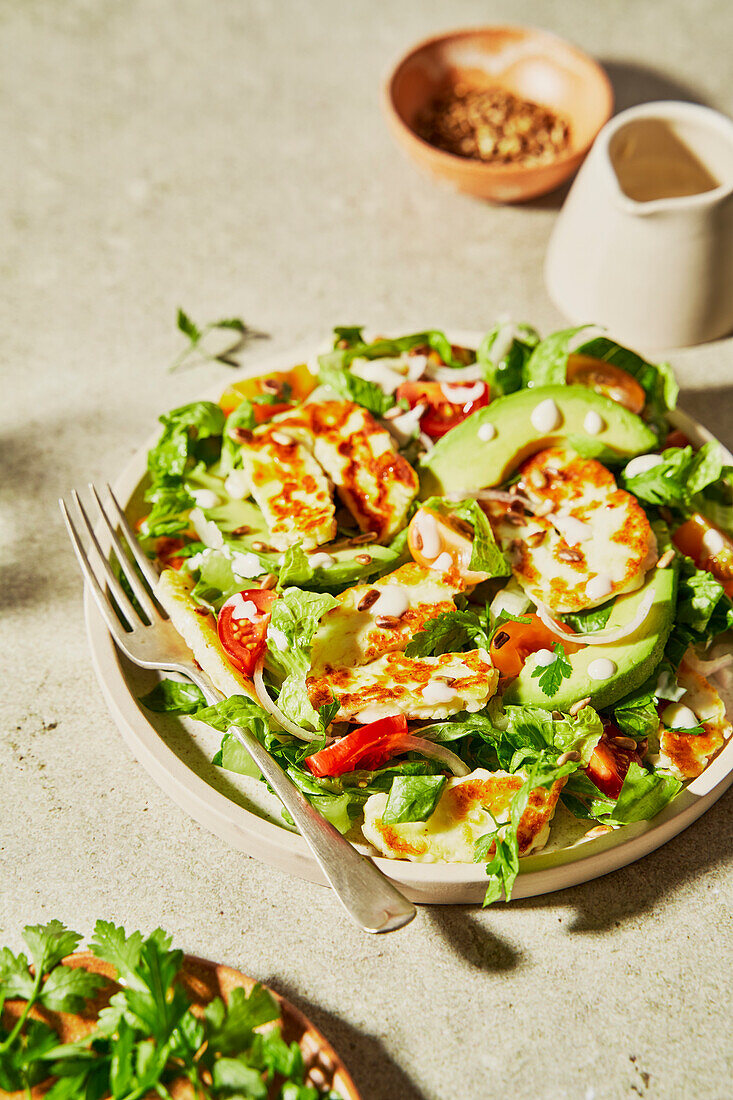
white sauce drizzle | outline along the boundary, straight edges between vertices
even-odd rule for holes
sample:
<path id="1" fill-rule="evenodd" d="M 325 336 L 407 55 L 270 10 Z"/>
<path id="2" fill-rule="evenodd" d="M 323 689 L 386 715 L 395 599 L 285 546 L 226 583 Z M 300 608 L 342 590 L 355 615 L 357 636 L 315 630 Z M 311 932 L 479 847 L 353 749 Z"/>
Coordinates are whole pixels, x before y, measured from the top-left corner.
<path id="1" fill-rule="evenodd" d="M 210 509 L 216 507 L 220 502 L 220 498 L 210 489 L 203 488 L 201 489 L 194 489 L 190 491 L 192 496 L 196 502 L 197 506 L 203 509 Z"/>
<path id="2" fill-rule="evenodd" d="M 553 398 L 547 398 L 539 403 L 532 412 L 530 418 L 532 424 L 536 431 L 543 433 L 551 432 L 559 427 L 562 421 L 562 415 Z"/>
<path id="3" fill-rule="evenodd" d="M 455 690 L 449 685 L 441 681 L 433 680 L 427 684 L 423 690 L 423 702 L 429 704 L 446 703 L 451 702 L 456 698 L 457 694 Z"/>
<path id="4" fill-rule="evenodd" d="M 277 650 L 284 653 L 288 648 L 288 640 L 284 632 L 278 628 L 270 625 L 267 632 L 267 637 L 272 640 Z"/>
<path id="5" fill-rule="evenodd" d="M 663 460 L 661 456 L 656 454 L 644 454 L 633 458 L 626 466 L 623 472 L 626 479 L 631 478 L 647 472 L 657 466 L 662 464 Z"/>
<path id="6" fill-rule="evenodd" d="M 233 620 L 237 620 L 246 619 L 251 622 L 254 621 L 258 614 L 258 609 L 254 601 L 244 599 L 241 593 L 237 593 L 223 604 L 222 610 L 225 608 L 231 608 L 231 616 Z"/>
<path id="7" fill-rule="evenodd" d="M 229 497 L 233 499 L 244 499 L 250 495 L 250 485 L 247 476 L 243 470 L 236 469 L 231 471 L 224 482 L 224 488 Z"/>
<path id="8" fill-rule="evenodd" d="M 430 568 L 439 572 L 446 573 L 453 567 L 453 560 L 451 556 L 448 552 L 443 552 L 431 563 Z"/>
<path id="9" fill-rule="evenodd" d="M 702 539 L 702 544 L 706 551 L 713 556 L 720 554 L 725 549 L 725 541 L 720 532 L 711 527 L 704 535 Z"/>
<path id="10" fill-rule="evenodd" d="M 591 540 L 593 536 L 593 530 L 591 526 L 571 516 L 554 513 L 546 516 L 561 534 L 569 546 L 576 546 L 581 542 Z"/>
<path id="11" fill-rule="evenodd" d="M 586 415 L 583 424 L 584 430 L 588 435 L 596 436 L 604 430 L 605 426 L 604 420 L 596 410 L 590 410 Z"/>
<path id="12" fill-rule="evenodd" d="M 235 575 L 241 578 L 252 578 L 262 575 L 265 571 L 259 559 L 254 553 L 248 552 L 240 552 L 236 551 L 231 554 L 231 559 L 232 569 Z"/>
<path id="13" fill-rule="evenodd" d="M 491 423 L 487 422 L 480 426 L 477 433 L 479 439 L 483 442 L 488 442 L 492 440 L 497 436 L 496 427 Z"/>
<path id="14" fill-rule="evenodd" d="M 441 553 L 442 545 L 438 524 L 435 518 L 428 512 L 420 511 L 415 519 L 416 532 L 421 536 L 422 542 L 421 554 L 429 561 L 434 560 Z"/>
<path id="15" fill-rule="evenodd" d="M 674 729 L 688 729 L 693 728 L 699 725 L 699 721 L 697 717 L 691 709 L 683 704 L 679 703 L 672 703 L 670 706 L 666 707 L 661 716 L 663 722 L 666 727 Z"/>
<path id="16" fill-rule="evenodd" d="M 309 556 L 309 564 L 315 568 L 324 567 L 329 567 L 335 564 L 336 560 L 333 556 L 325 552 L 318 552 Z"/>
<path id="17" fill-rule="evenodd" d="M 613 584 L 609 576 L 603 574 L 599 574 L 591 579 L 586 583 L 586 594 L 590 600 L 599 600 L 611 593 L 613 589 Z"/>
<path id="18" fill-rule="evenodd" d="M 402 587 L 396 584 L 389 584 L 382 590 L 378 599 L 369 610 L 370 614 L 375 617 L 388 616 L 400 617 L 410 606 L 409 596 Z"/>
<path id="19" fill-rule="evenodd" d="M 441 383 L 440 386 L 441 392 L 446 400 L 454 404 L 462 405 L 466 403 L 475 401 L 485 394 L 485 383 L 479 381 L 471 385 L 460 385 Z"/>
<path id="20" fill-rule="evenodd" d="M 588 665 L 588 674 L 590 678 L 596 681 L 607 680 L 616 673 L 617 669 L 616 663 L 608 658 L 601 657 L 594 660 Z"/>
<path id="21" fill-rule="evenodd" d="M 542 667 L 547 667 L 552 664 L 557 660 L 557 654 L 551 650 L 545 649 L 541 649 L 535 652 L 535 665 Z"/>

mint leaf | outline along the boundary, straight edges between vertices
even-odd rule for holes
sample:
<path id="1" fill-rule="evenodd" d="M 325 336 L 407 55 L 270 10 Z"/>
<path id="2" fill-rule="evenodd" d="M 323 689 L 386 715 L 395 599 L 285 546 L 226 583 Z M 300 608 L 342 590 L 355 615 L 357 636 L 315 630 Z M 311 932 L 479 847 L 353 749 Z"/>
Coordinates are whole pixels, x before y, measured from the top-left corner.
<path id="1" fill-rule="evenodd" d="M 382 817 L 385 824 L 425 821 L 432 815 L 445 788 L 447 780 L 443 775 L 427 775 L 423 776 L 395 776 Z"/>

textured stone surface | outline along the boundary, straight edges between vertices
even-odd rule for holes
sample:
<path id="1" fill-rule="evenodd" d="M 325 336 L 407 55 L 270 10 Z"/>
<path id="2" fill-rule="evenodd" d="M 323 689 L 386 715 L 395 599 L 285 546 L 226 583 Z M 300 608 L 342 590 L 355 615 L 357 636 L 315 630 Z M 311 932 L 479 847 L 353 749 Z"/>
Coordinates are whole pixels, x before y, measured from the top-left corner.
<path id="1" fill-rule="evenodd" d="M 360 321 L 396 331 L 421 323 L 482 329 L 503 311 L 547 329 L 562 323 L 544 292 L 540 266 L 559 197 L 512 210 L 488 207 L 433 186 L 396 154 L 379 114 L 379 82 L 392 59 L 414 39 L 446 26 L 494 21 L 540 22 L 611 62 L 621 105 L 658 96 L 697 98 L 732 111 L 725 42 L 733 27 L 728 3 L 671 0 L 590 4 L 583 0 L 469 2 L 291 3 L 77 0 L 0 3 L 0 134 L 2 376 L 2 739 L 0 743 L 0 941 L 16 944 L 22 923 L 58 916 L 87 933 L 98 915 L 135 927 L 166 926 L 185 949 L 241 967 L 286 993 L 324 1029 L 349 1062 L 366 1100 L 481 1100 L 510 1096 L 592 1100 L 730 1095 L 729 1011 L 731 794 L 664 849 L 609 877 L 565 892 L 492 910 L 426 909 L 404 933 L 375 940 L 351 930 L 328 893 L 237 854 L 178 811 L 130 756 L 113 725 L 92 674 L 83 626 L 79 579 L 57 516 L 56 496 L 87 480 L 112 477 L 150 431 L 156 414 L 228 375 L 213 365 L 171 377 L 164 369 L 180 347 L 172 323 L 179 303 L 199 319 L 237 313 L 272 336 L 245 357 L 321 336 L 332 323 Z M 733 346 L 721 342 L 671 355 L 686 389 L 682 403 L 730 442 Z"/>

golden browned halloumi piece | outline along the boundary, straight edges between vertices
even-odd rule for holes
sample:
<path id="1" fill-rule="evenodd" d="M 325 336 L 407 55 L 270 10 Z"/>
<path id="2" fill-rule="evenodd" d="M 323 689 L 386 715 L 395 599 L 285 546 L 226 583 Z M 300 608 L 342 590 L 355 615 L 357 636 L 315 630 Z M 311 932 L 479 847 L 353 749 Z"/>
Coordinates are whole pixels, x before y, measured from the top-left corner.
<path id="1" fill-rule="evenodd" d="M 336 532 L 335 510 L 329 481 L 307 447 L 269 426 L 254 432 L 238 431 L 242 467 L 251 487 L 251 492 L 269 527 L 271 545 L 279 551 L 299 543 L 306 549 L 312 549 L 332 539 Z"/>
<path id="2" fill-rule="evenodd" d="M 663 727 L 660 731 L 660 766 L 668 769 L 681 779 L 690 779 L 700 775 L 712 757 L 716 754 L 731 735 L 731 724 L 727 719 L 723 702 L 715 689 L 685 658 L 681 664 L 677 679 L 680 686 L 685 688 L 685 693 L 679 701 L 681 705 L 688 707 L 697 717 L 705 732 L 701 736 L 679 731 L 674 732 Z"/>
<path id="3" fill-rule="evenodd" d="M 170 617 L 170 621 L 189 647 L 196 661 L 218 689 L 227 697 L 242 694 L 255 698 L 254 687 L 249 679 L 232 666 L 218 638 L 216 620 L 214 615 L 199 607 L 190 594 L 196 582 L 190 575 L 182 570 L 167 569 L 161 574 L 156 590 L 156 596 Z"/>
<path id="4" fill-rule="evenodd" d="M 618 488 L 612 474 L 599 462 L 570 455 L 558 448 L 549 448 L 537 453 L 521 467 L 521 488 L 539 514 L 524 514 L 515 506 L 491 502 L 488 507 L 493 528 L 511 563 L 513 572 L 529 596 L 558 612 L 572 612 L 594 607 L 621 593 L 632 591 L 643 583 L 645 573 L 657 560 L 656 539 L 643 509 L 632 495 Z"/>
<path id="5" fill-rule="evenodd" d="M 336 668 L 349 668 L 367 663 L 392 650 L 404 650 L 411 638 L 430 619 L 444 612 L 455 611 L 453 596 L 459 591 L 452 574 L 446 576 L 411 561 L 372 584 L 361 584 L 346 590 L 337 597 L 338 605 L 325 614 L 313 639 L 311 675 L 317 678 Z M 396 623 L 386 626 L 378 625 L 383 616 L 393 617 L 402 605 L 404 609 Z M 378 599 L 369 593 L 376 593 Z"/>
<path id="6" fill-rule="evenodd" d="M 380 793 L 371 796 L 365 804 L 362 831 L 366 839 L 381 853 L 392 858 L 423 862 L 473 862 L 475 841 L 495 829 L 494 821 L 505 822 L 509 820 L 509 803 L 526 778 L 522 771 L 513 774 L 478 769 L 467 776 L 449 780 L 434 812 L 426 821 L 394 824 L 385 824 L 382 819 L 388 796 Z M 543 847 L 547 841 L 551 822 L 564 781 L 556 781 L 550 789 L 537 788 L 532 792 L 518 828 L 519 855 L 526 855 Z M 487 858 L 495 852 L 493 844 Z"/>
<path id="7" fill-rule="evenodd" d="M 314 456 L 333 482 L 345 506 L 351 513 L 362 531 L 374 531 L 378 542 L 388 541 L 404 526 L 410 505 L 417 493 L 419 485 L 417 474 L 409 464 L 396 450 L 391 436 L 365 408 L 350 402 L 336 401 L 305 403 L 297 409 L 279 416 L 273 427 L 287 433 L 312 450 Z"/>
<path id="8" fill-rule="evenodd" d="M 464 710 L 474 712 L 482 709 L 495 692 L 499 673 L 493 668 L 486 650 L 479 649 L 468 652 L 416 659 L 409 658 L 400 652 L 391 652 L 368 664 L 353 668 L 337 669 L 318 680 L 308 679 L 308 693 L 315 709 L 329 703 L 334 696 L 341 705 L 335 719 L 342 721 L 368 723 L 387 716 L 401 714 L 414 720 L 443 719 Z"/>

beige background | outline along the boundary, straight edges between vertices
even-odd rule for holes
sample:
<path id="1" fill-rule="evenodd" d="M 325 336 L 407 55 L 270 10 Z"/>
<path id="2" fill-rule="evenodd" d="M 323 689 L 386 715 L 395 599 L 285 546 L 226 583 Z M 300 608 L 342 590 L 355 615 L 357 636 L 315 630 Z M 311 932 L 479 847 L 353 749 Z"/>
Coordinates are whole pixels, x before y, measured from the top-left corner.
<path id="1" fill-rule="evenodd" d="M 0 743 L 0 941 L 18 945 L 21 924 L 57 916 L 86 933 L 98 915 L 148 929 L 161 922 L 190 951 L 229 963 L 268 981 L 308 1012 L 342 1052 L 367 1100 L 485 1100 L 505 1096 L 602 1100 L 619 1097 L 726 1097 L 730 1095 L 729 984 L 731 958 L 730 793 L 686 833 L 637 865 L 570 891 L 493 910 L 426 909 L 404 933 L 370 940 L 347 925 L 329 894 L 235 853 L 180 813 L 122 746 L 93 679 L 83 629 L 79 579 L 58 520 L 55 497 L 88 479 L 113 477 L 162 412 L 228 374 L 216 365 L 171 377 L 164 369 L 180 347 L 173 320 L 179 303 L 200 321 L 236 313 L 272 337 L 252 347 L 243 361 L 322 335 L 333 323 L 360 322 L 397 331 L 424 323 L 482 329 L 501 311 L 551 330 L 562 323 L 543 290 L 541 263 L 559 196 L 522 208 L 491 208 L 437 188 L 404 163 L 389 141 L 377 107 L 380 81 L 392 59 L 416 38 L 453 25 L 524 19 L 564 34 L 608 62 L 621 106 L 656 97 L 692 97 L 733 112 L 727 43 L 733 30 L 730 4 L 713 0 L 479 2 L 306 3 L 0 0 L 0 236 L 2 360 L 2 739 Z M 732 343 L 671 353 L 685 388 L 682 404 L 730 443 Z"/>

